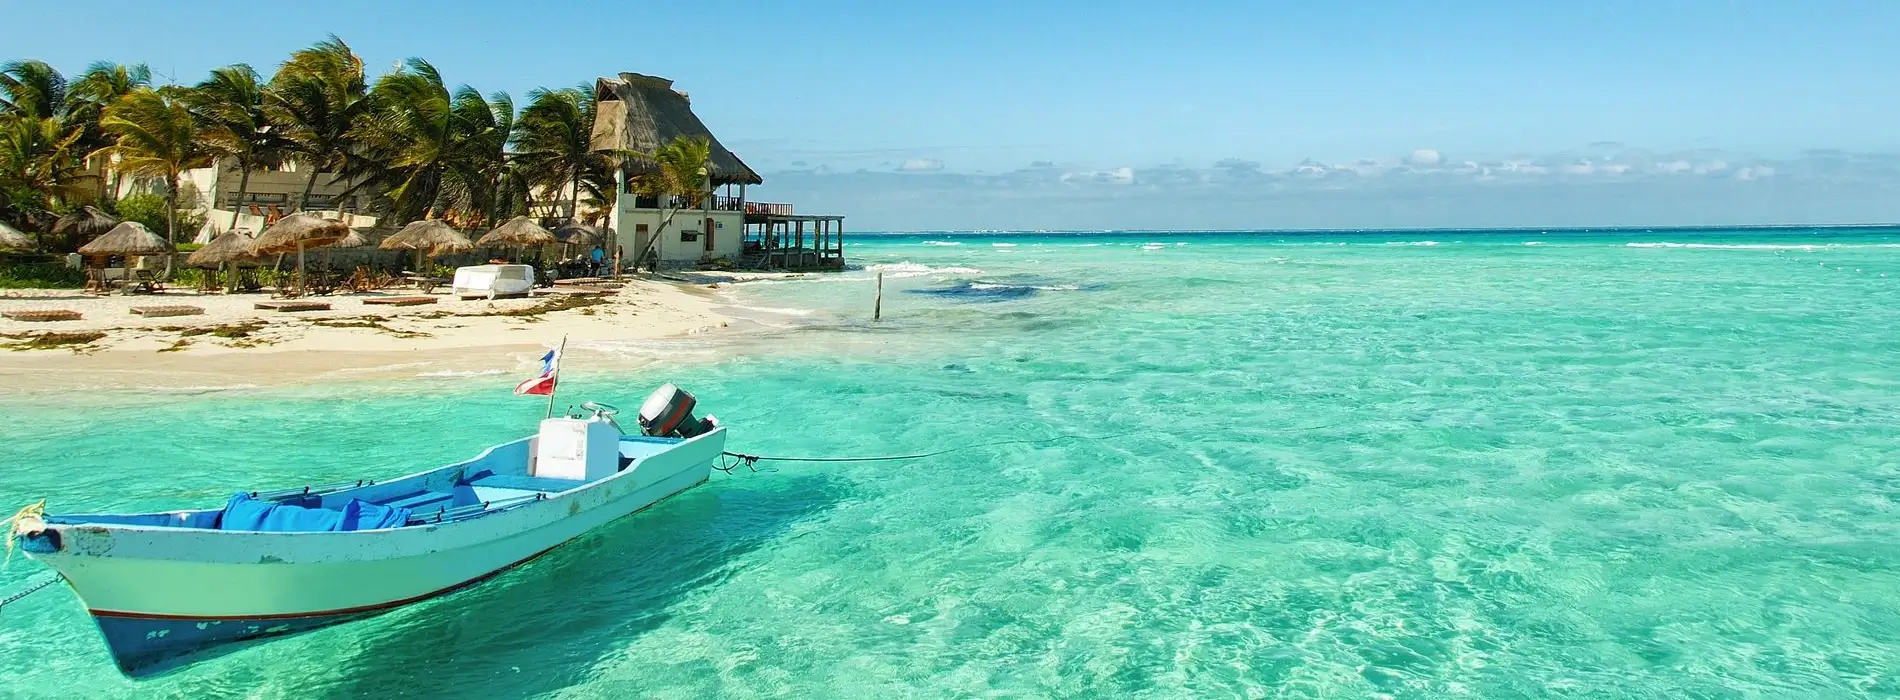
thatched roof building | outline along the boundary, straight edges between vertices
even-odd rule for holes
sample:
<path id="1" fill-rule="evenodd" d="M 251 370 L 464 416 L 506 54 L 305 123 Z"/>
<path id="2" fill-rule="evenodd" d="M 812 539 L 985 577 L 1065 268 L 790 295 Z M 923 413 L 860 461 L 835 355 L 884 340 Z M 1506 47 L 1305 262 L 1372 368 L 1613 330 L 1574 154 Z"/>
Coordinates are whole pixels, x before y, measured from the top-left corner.
<path id="1" fill-rule="evenodd" d="M 724 147 L 691 110 L 688 95 L 673 89 L 671 80 L 634 73 L 621 73 L 618 78 L 600 78 L 596 85 L 597 115 L 592 134 L 592 144 L 595 150 L 626 150 L 649 153 L 683 136 L 692 139 L 707 139 L 710 143 L 710 176 L 713 185 L 743 184 L 762 184 L 762 178 L 735 155 Z M 648 174 L 657 171 L 657 164 L 645 158 L 629 158 L 622 168 L 630 175 Z"/>

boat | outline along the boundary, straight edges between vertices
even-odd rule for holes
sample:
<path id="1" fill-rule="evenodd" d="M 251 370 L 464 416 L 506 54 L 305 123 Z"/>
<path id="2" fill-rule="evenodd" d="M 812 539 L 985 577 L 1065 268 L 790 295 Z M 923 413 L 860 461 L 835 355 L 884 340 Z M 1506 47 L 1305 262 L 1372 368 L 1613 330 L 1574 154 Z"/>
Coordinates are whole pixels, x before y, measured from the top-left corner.
<path id="1" fill-rule="evenodd" d="M 459 296 L 473 296 L 484 295 L 490 299 L 509 296 L 522 296 L 530 293 L 535 277 L 531 266 L 519 264 L 487 264 L 460 267 L 455 270 L 451 294 Z"/>
<path id="2" fill-rule="evenodd" d="M 612 405 L 586 401 L 580 411 L 541 420 L 537 433 L 488 448 L 473 459 L 396 478 L 234 494 L 222 507 L 142 514 L 48 515 L 17 517 L 11 534 L 25 553 L 53 568 L 72 587 L 95 621 L 118 668 L 131 679 L 155 676 L 256 642 L 357 620 L 470 587 L 587 533 L 706 482 L 723 449 L 727 431 L 713 417 L 695 418 L 693 395 L 667 383 L 642 405 L 637 432 L 622 431 Z"/>

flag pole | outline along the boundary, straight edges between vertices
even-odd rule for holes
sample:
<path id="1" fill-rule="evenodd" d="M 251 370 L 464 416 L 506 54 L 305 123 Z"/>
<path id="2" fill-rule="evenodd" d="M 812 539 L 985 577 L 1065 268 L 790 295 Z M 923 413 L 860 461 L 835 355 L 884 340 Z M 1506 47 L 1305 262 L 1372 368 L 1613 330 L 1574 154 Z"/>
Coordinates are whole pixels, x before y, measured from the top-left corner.
<path id="1" fill-rule="evenodd" d="M 553 382 L 549 389 L 548 400 L 545 418 L 551 418 L 555 398 L 555 394 L 558 388 L 558 383 L 559 364 L 564 355 L 566 336 L 564 335 L 560 345 L 555 354 L 555 361 Z"/>

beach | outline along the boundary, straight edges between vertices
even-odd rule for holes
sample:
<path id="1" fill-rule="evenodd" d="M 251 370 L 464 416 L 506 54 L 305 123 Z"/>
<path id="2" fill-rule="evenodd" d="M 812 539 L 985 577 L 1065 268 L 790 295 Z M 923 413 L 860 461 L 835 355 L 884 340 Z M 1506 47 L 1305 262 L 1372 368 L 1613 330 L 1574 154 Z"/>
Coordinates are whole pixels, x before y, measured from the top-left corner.
<path id="1" fill-rule="evenodd" d="M 434 303 L 410 306 L 376 306 L 363 301 L 404 293 L 319 296 L 308 300 L 330 303 L 330 310 L 282 312 L 255 309 L 256 303 L 274 301 L 264 294 L 81 295 L 75 290 L 12 290 L 0 295 L 0 311 L 62 309 L 81 312 L 81 320 L 50 322 L 1 321 L 0 380 L 20 389 L 109 389 L 118 386 L 186 386 L 235 383 L 264 386 L 348 377 L 373 378 L 382 371 L 451 373 L 514 369 L 514 357 L 534 355 L 565 338 L 579 351 L 596 342 L 631 342 L 716 333 L 749 323 L 719 310 L 724 304 L 711 284 L 634 278 L 599 298 L 546 293 L 523 299 L 465 300 L 438 294 Z M 203 309 L 201 314 L 145 319 L 131 313 L 130 307 L 187 305 Z"/>
<path id="2" fill-rule="evenodd" d="M 547 402 L 510 393 L 564 328 L 571 338 L 556 408 L 592 399 L 631 408 L 662 382 L 685 388 L 730 431 L 728 450 L 771 457 L 838 459 L 951 453 L 897 461 L 769 462 L 735 470 L 468 590 L 374 618 L 256 645 L 148 682 L 131 683 L 115 672 L 80 601 L 59 585 L 5 608 L 0 654 L 19 697 L 467 697 L 470 687 L 497 697 L 1207 697 L 1894 696 L 1900 659 L 1900 565 L 1890 553 L 1900 518 L 1893 445 L 1900 440 L 1900 377 L 1891 330 L 1900 320 L 1900 229 L 1667 231 L 1108 232 L 857 236 L 850 270 L 834 274 L 633 283 L 611 327 L 572 308 L 541 320 L 388 317 L 387 326 L 432 334 L 400 339 L 374 329 L 285 327 L 281 345 L 157 352 L 170 336 L 128 336 L 113 349 L 0 352 L 9 386 L 62 384 L 93 389 L 0 393 L 0 502 L 13 508 L 45 498 L 49 512 L 140 512 L 220 503 L 234 491 L 388 477 L 461 460 L 532 431 Z M 0 582 L 10 592 L 44 570 L 17 557 Z M 883 275 L 882 320 L 870 320 L 878 275 Z M 461 322 L 504 340 L 460 339 Z M 230 379 L 226 364 L 263 380 Z"/>

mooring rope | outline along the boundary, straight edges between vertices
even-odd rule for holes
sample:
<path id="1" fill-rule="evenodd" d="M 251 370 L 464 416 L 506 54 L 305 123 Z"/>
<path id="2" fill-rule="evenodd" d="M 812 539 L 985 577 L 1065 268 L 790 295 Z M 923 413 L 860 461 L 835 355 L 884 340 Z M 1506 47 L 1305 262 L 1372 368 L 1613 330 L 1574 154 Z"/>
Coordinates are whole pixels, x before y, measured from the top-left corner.
<path id="1" fill-rule="evenodd" d="M 732 452 L 722 452 L 723 457 L 732 458 L 713 468 L 731 475 L 741 465 L 755 472 L 759 471 L 755 465 L 762 461 L 821 463 L 875 462 L 916 460 L 969 450 L 990 447 L 1021 444 L 1036 445 L 1071 440 L 1100 441 L 1133 435 L 1134 432 L 1101 436 L 1073 435 L 1041 439 L 1020 439 L 995 441 L 963 446 L 930 452 L 898 455 L 863 457 L 783 457 L 755 455 Z"/>
<path id="2" fill-rule="evenodd" d="M 44 529 L 45 499 L 26 506 L 7 519 L 5 547 L 6 551 L 4 563 L 0 563 L 0 567 L 10 566 L 15 545 L 14 541 L 16 536 L 24 534 L 36 534 Z"/>
<path id="3" fill-rule="evenodd" d="M 24 598 L 33 593 L 48 587 L 60 580 L 58 574 L 48 574 L 44 579 L 4 598 L 0 598 L 0 611 L 3 611 L 6 606 Z"/>

